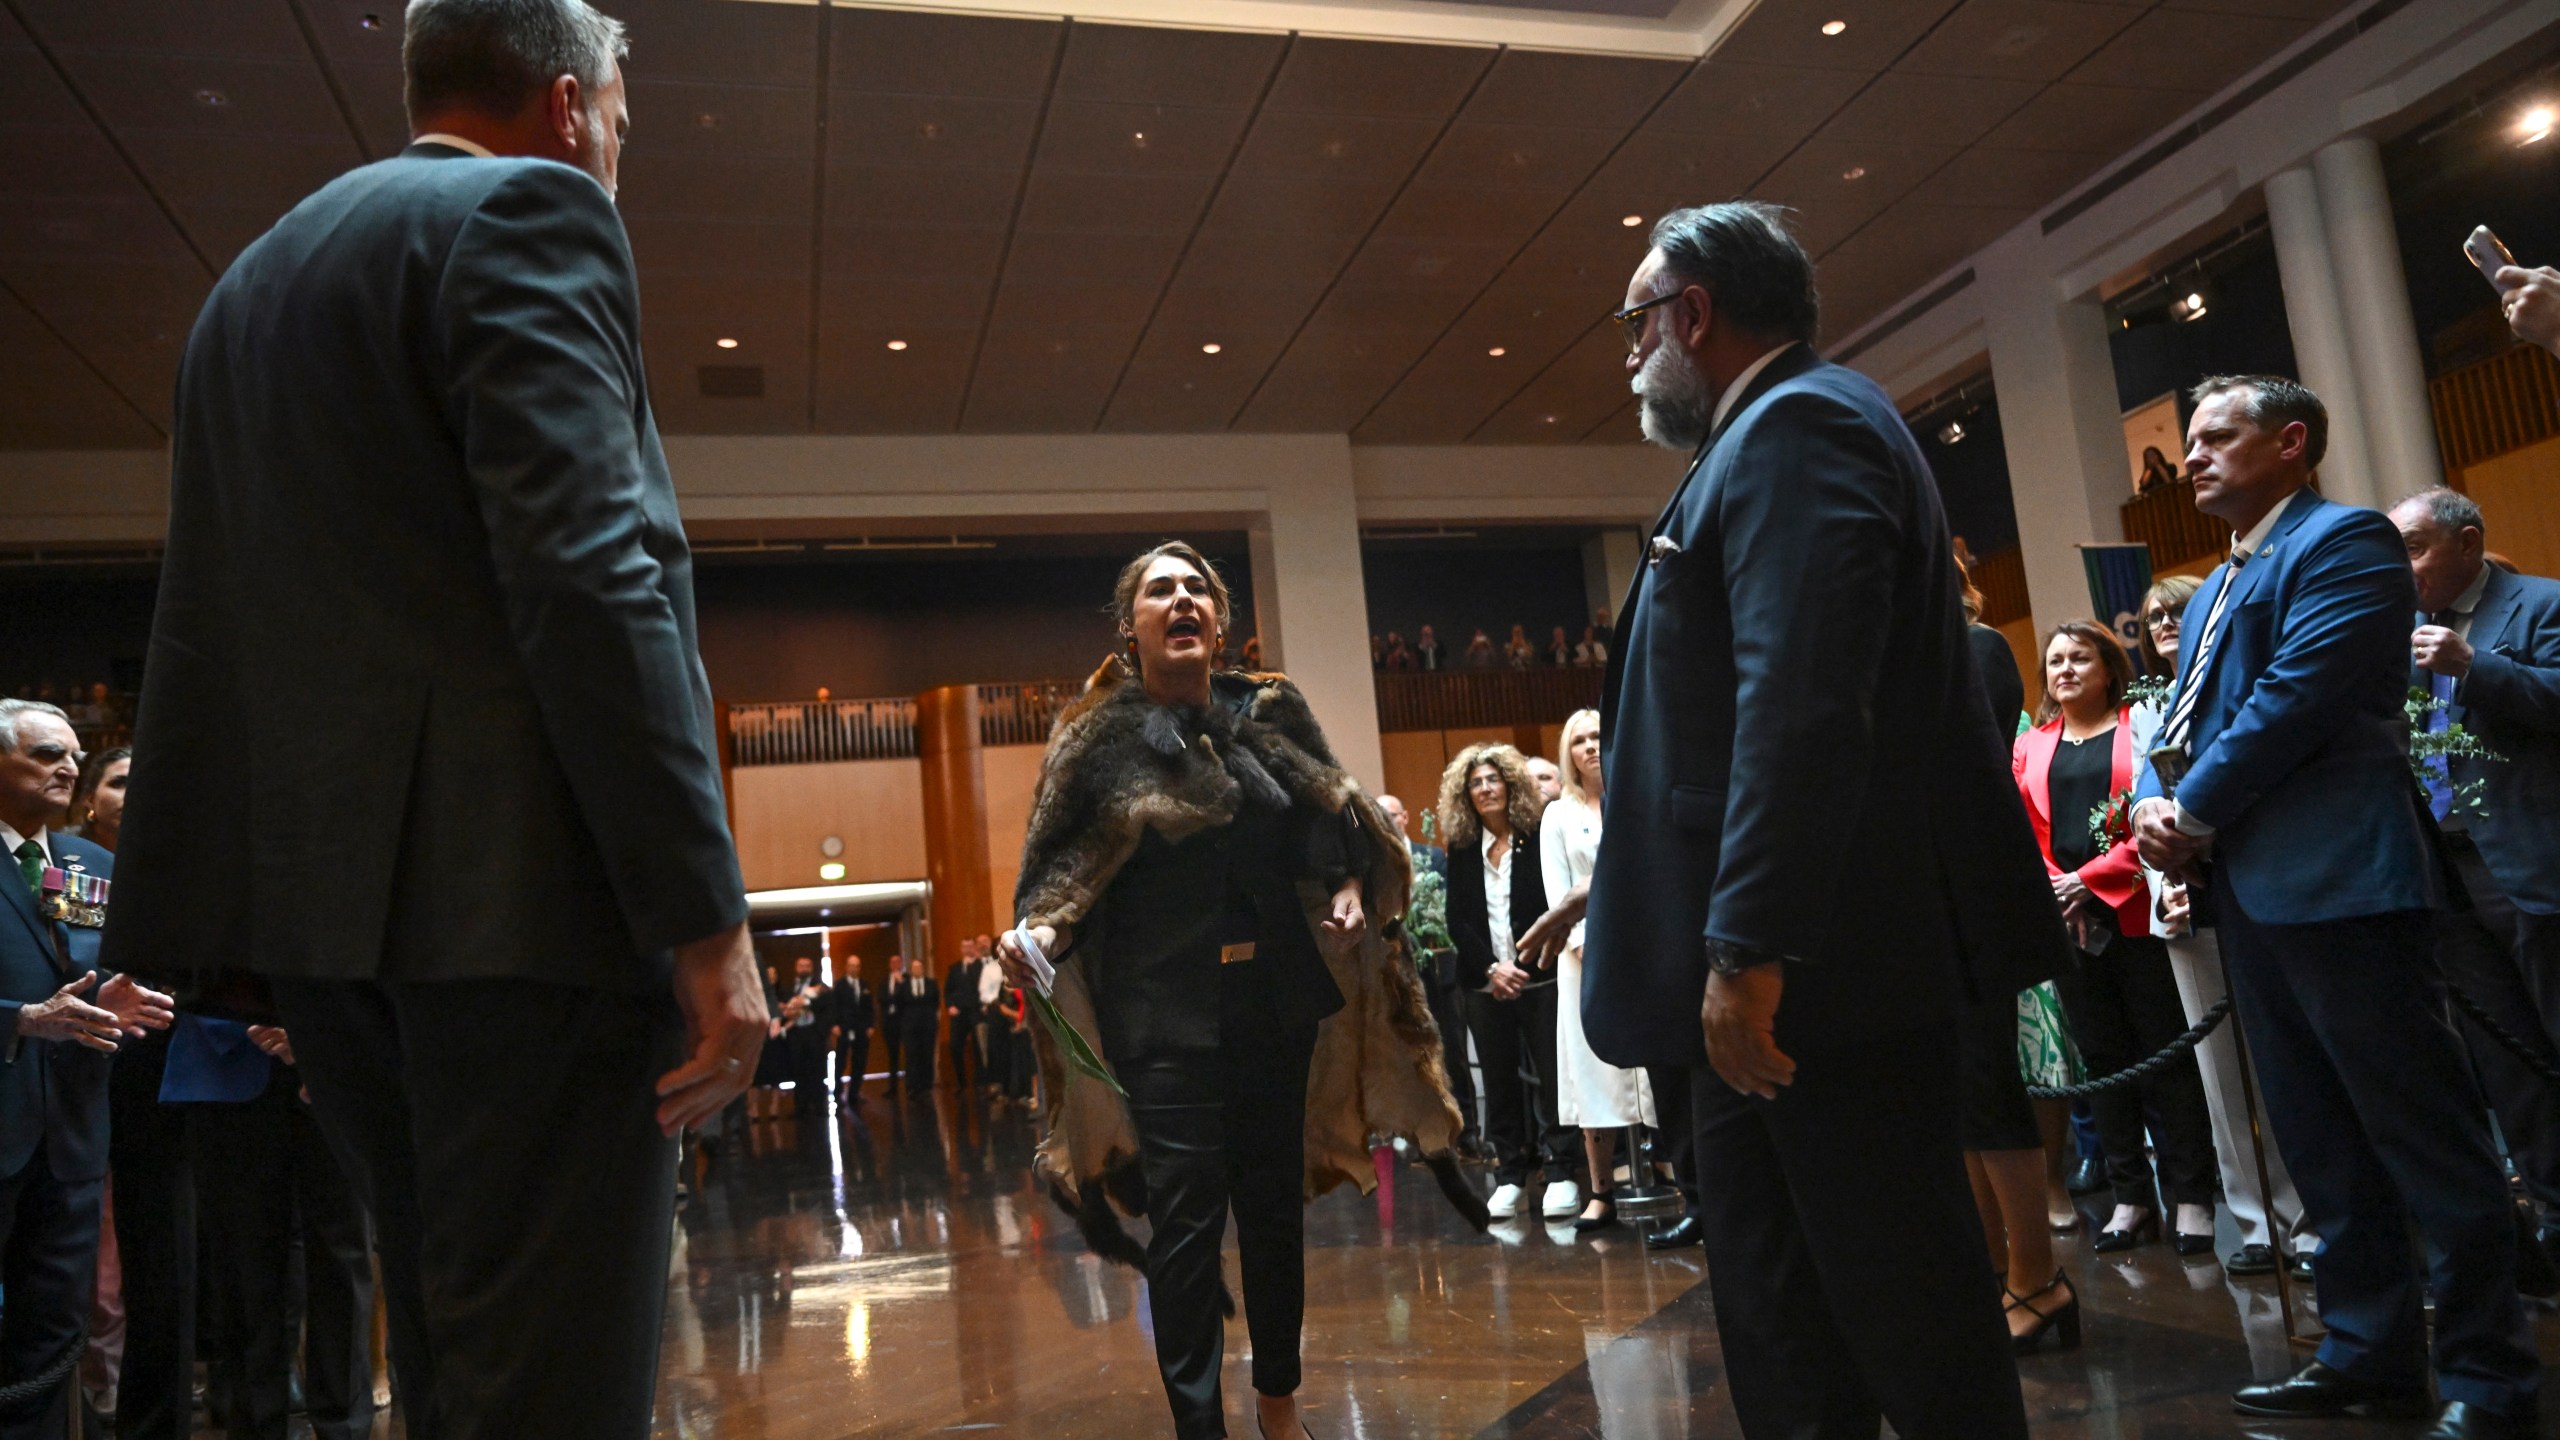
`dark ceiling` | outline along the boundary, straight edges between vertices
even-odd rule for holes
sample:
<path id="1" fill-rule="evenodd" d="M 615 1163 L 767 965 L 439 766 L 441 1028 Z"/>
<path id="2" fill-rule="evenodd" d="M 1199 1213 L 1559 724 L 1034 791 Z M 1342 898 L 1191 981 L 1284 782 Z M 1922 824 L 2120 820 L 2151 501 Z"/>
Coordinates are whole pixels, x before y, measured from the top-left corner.
<path id="1" fill-rule="evenodd" d="M 607 0 L 631 26 L 634 129 L 620 192 L 640 267 L 659 422 L 674 433 L 1346 431 L 1361 443 L 1629 442 L 1634 428 L 1608 312 L 1641 252 L 1641 222 L 1673 206 L 1746 193 L 1792 205 L 1818 257 L 1830 336 L 1860 325 L 2343 7 L 2334 0 L 1766 0 L 1703 62 L 729 0 Z M 212 277 L 283 210 L 330 177 L 402 144 L 396 0 L 0 0 L 0 448 L 152 446 L 164 440 L 177 354 Z"/>

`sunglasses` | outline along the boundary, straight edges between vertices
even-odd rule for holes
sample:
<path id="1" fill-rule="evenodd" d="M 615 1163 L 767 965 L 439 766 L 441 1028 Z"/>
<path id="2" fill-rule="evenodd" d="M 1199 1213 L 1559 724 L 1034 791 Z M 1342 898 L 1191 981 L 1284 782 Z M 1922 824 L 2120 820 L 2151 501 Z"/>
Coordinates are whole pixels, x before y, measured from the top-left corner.
<path id="1" fill-rule="evenodd" d="M 1609 318 L 1619 326 L 1630 356 L 1641 349 L 1647 325 L 1646 312 L 1678 299 L 1683 292 L 1675 291 L 1613 312 Z"/>
<path id="2" fill-rule="evenodd" d="M 2167 610 L 2155 610 L 2146 617 L 2144 622 L 2149 631 L 2156 632 L 2180 628 L 2181 613 Z"/>

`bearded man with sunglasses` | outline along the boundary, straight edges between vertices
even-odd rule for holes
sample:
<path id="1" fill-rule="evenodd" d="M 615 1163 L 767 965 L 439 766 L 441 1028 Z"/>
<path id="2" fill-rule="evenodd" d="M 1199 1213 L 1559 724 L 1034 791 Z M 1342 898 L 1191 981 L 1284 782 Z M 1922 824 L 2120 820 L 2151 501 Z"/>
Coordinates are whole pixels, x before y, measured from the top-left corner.
<path id="1" fill-rule="evenodd" d="M 1650 533 L 1645 565 L 1621 607 L 1603 693 L 1609 830 L 1588 895 L 1583 1005 L 1588 1039 L 1603 1061 L 1691 1070 L 1701 1224 L 1734 1406 L 1748 1440 L 1874 1436 L 1885 1418 L 1905 1440 L 2022 1440 L 2027 1431 L 2014 1361 L 1960 1152 L 1959 1018 L 2054 973 L 2066 953 L 2061 923 L 1965 635 L 1949 534 L 1918 446 L 1881 389 L 1811 351 L 1818 311 L 1811 264 L 1773 207 L 1738 201 L 1664 216 L 1620 312 L 1647 439 L 1695 453 L 1688 473 Z M 1896 1223 L 1876 1223 L 1875 1194 L 1895 1196 Z"/>

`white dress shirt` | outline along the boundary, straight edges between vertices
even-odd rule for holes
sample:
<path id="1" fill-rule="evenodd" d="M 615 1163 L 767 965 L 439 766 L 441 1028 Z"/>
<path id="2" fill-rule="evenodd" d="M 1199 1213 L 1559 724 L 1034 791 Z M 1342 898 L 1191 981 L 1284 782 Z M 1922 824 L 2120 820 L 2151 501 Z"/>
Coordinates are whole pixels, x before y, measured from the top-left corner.
<path id="1" fill-rule="evenodd" d="M 459 136 L 441 132 L 434 132 L 413 137 L 411 144 L 431 143 L 457 149 L 479 158 L 497 158 L 493 152 L 478 143 Z"/>
<path id="2" fill-rule="evenodd" d="M 37 843 L 45 856 L 45 864 L 49 867 L 55 864 L 48 831 L 41 828 L 32 837 L 24 836 L 4 823 L 0 823 L 0 847 L 4 847 L 11 867 L 15 869 L 17 852 L 31 838 Z"/>
<path id="3" fill-rule="evenodd" d="M 1736 377 L 1718 399 L 1709 430 L 1710 435 L 1720 428 L 1730 411 L 1761 372 L 1798 342 L 1790 341 L 1766 352 Z"/>
<path id="4" fill-rule="evenodd" d="M 1511 911 L 1511 867 L 1518 859 L 1519 846 L 1516 835 L 1505 848 L 1498 862 L 1494 855 L 1495 838 L 1488 829 L 1480 835 L 1480 851 L 1483 861 L 1487 917 L 1494 966 L 1516 963 Z"/>
<path id="5" fill-rule="evenodd" d="M 2256 560 L 2279 520 L 2309 487 L 2304 487 L 2287 496 L 2273 507 L 2248 531 L 2235 537 L 2231 554 Z M 2188 812 L 2181 802 L 2174 802 L 2173 823 L 2179 831 L 2193 837 L 2207 837 L 2215 833 L 2215 828 Z M 2210 622 L 2227 610 L 2227 601 L 2239 578 L 2241 567 L 2230 567 L 2227 559 L 2225 564 L 2231 571 L 2217 595 L 2213 614 L 2209 614 L 2206 632 L 2218 632 L 2218 627 Z M 2209 633 L 2213 647 L 2218 648 L 2222 642 L 2219 633 Z M 2209 651 L 2198 663 L 2209 663 L 2212 657 Z M 2205 677 L 2198 675 L 2197 684 L 2202 686 Z M 2205 632 L 2196 637 L 2200 641 L 2206 638 Z"/>

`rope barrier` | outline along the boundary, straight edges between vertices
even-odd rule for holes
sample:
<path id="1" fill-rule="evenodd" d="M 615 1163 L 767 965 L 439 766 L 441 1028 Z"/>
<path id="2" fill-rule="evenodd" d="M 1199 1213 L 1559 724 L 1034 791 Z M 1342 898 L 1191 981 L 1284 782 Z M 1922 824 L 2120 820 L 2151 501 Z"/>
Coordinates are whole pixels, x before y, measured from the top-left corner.
<path id="1" fill-rule="evenodd" d="M 2528 1041 L 2506 1028 L 2463 991 L 2448 981 L 2445 987 L 2454 1005 L 2480 1029 L 2517 1057 L 2523 1064 L 2549 1082 L 2560 1085 L 2560 1063 L 2555 1063 L 2548 1044 Z"/>
<path id="2" fill-rule="evenodd" d="M 2026 1093 L 2033 1100 L 2071 1100 L 2085 1098 L 2118 1086 L 2136 1082 L 2158 1072 L 2193 1050 L 2229 1015 L 2233 1004 L 2227 995 L 2207 1010 L 2193 1026 L 2154 1055 L 2113 1074 L 2071 1085 L 2051 1087 L 2029 1086 Z"/>
<path id="3" fill-rule="evenodd" d="M 48 1396 L 69 1377 L 84 1353 L 89 1337 L 85 1322 L 60 1357 L 37 1376 L 0 1386 L 0 1411 L 11 1410 Z"/>

